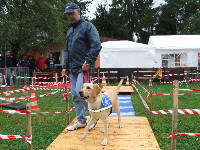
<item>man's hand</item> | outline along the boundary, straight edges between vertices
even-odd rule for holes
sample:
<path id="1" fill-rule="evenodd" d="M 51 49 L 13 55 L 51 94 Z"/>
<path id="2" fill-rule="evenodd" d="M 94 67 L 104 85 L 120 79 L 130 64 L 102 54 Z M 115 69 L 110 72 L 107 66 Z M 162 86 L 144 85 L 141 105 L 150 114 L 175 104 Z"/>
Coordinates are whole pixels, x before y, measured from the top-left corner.
<path id="1" fill-rule="evenodd" d="M 88 64 L 84 63 L 82 66 L 82 71 L 89 71 L 90 67 L 90 64 Z"/>
<path id="2" fill-rule="evenodd" d="M 62 77 L 63 77 L 67 75 L 68 71 L 67 69 L 62 69 L 61 73 Z"/>

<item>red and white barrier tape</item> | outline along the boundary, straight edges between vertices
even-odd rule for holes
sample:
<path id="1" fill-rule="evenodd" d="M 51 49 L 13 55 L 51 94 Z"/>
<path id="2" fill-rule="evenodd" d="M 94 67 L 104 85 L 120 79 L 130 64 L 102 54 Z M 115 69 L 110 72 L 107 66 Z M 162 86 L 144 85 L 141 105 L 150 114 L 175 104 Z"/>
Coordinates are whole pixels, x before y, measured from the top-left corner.
<path id="1" fill-rule="evenodd" d="M 0 106 L 4 106 L 8 104 L 12 104 L 10 103 L 0 103 Z"/>
<path id="2" fill-rule="evenodd" d="M 56 77 L 28 77 L 16 76 L 17 77 L 13 76 L 13 79 L 15 77 L 16 78 L 27 79 L 25 78 L 30 79 L 30 78 L 33 79 L 52 79 Z"/>
<path id="3" fill-rule="evenodd" d="M 0 92 L 0 94 L 9 94 L 23 92 L 28 91 L 28 89 L 17 89 L 19 90 L 14 90 L 10 91 Z"/>
<path id="4" fill-rule="evenodd" d="M 162 93 L 164 94 L 160 93 L 155 93 L 151 95 L 174 95 L 170 93 Z M 177 95 L 196 95 L 194 94 L 199 95 L 200 93 L 188 94 L 189 93 L 181 94 L 180 93 Z"/>
<path id="5" fill-rule="evenodd" d="M 1 87 L 11 87 L 13 86 L 1 85 L 0 86 Z"/>
<path id="6" fill-rule="evenodd" d="M 0 110 L 0 113 L 3 113 L 17 115 L 23 115 L 28 113 L 30 112 L 26 110 Z M 68 113 L 74 110 L 75 108 L 74 107 L 72 108 L 69 110 L 68 110 L 61 112 L 43 112 L 31 113 L 33 112 L 30 113 L 31 115 L 40 114 L 55 114 Z"/>
<path id="7" fill-rule="evenodd" d="M 200 109 L 178 109 L 178 114 L 200 114 Z M 173 110 L 158 110 L 156 111 L 152 111 L 153 114 L 173 114 Z"/>
<path id="8" fill-rule="evenodd" d="M 179 81 L 179 83 L 187 83 L 196 81 L 200 81 L 200 79 L 189 79 L 191 80 L 187 80 Z M 163 84 L 172 84 L 174 82 L 160 82 Z"/>
<path id="9" fill-rule="evenodd" d="M 178 90 L 185 91 L 192 91 L 199 92 L 200 90 L 200 89 L 180 89 Z"/>
<path id="10" fill-rule="evenodd" d="M 9 100 L 21 100 L 33 98 L 39 98 L 47 96 L 56 94 L 57 93 L 62 91 L 63 90 L 59 90 L 54 92 L 41 95 L 31 97 L 17 98 L 9 98 Z M 8 99 L 6 98 L 0 97 L 0 100 L 2 100 L 6 101 Z"/>
<path id="11" fill-rule="evenodd" d="M 200 73 L 183 73 L 181 74 L 172 74 L 160 75 L 161 76 L 177 76 L 190 75 L 195 75 L 200 74 Z M 155 75 L 143 75 L 146 76 L 151 77 Z"/>
<path id="12" fill-rule="evenodd" d="M 0 92 L 0 96 L 2 94 L 10 94 L 24 92 L 28 91 L 32 89 L 37 90 L 56 90 L 58 90 L 54 88 L 54 89 L 53 88 L 49 88 L 44 86 L 39 86 L 41 87 L 35 87 L 37 88 L 32 87 L 28 87 L 23 89 L 14 90 L 10 91 Z"/>
<path id="13" fill-rule="evenodd" d="M 169 138 L 176 138 L 178 136 L 176 135 L 181 135 L 194 136 L 200 136 L 200 133 L 175 133 L 171 135 L 170 134 Z"/>
<path id="14" fill-rule="evenodd" d="M 52 85 L 57 84 L 65 84 L 62 82 L 32 82 L 35 84 L 48 84 Z M 69 82 L 68 80 L 67 82 Z"/>
<path id="15" fill-rule="evenodd" d="M 141 95 L 139 91 L 136 87 L 135 84 L 132 84 L 132 85 L 136 90 L 139 96 L 140 96 L 140 100 L 141 99 L 144 106 L 144 107 L 148 109 L 149 112 L 150 110 L 150 109 L 148 105 Z"/>
<path id="16" fill-rule="evenodd" d="M 30 87 L 25 89 L 30 90 L 32 89 L 35 90 L 59 90 L 55 88 L 41 87 Z"/>
<path id="17" fill-rule="evenodd" d="M 1 135 L 0 133 L 0 139 L 18 139 L 25 138 L 25 142 L 29 144 L 32 144 L 31 140 L 32 142 L 32 136 L 30 135 L 31 136 L 27 136 L 13 135 Z"/>
<path id="18" fill-rule="evenodd" d="M 145 92 L 149 93 L 149 91 L 138 82 L 139 81 L 133 80 L 133 83 L 137 83 L 140 87 L 144 89 Z"/>

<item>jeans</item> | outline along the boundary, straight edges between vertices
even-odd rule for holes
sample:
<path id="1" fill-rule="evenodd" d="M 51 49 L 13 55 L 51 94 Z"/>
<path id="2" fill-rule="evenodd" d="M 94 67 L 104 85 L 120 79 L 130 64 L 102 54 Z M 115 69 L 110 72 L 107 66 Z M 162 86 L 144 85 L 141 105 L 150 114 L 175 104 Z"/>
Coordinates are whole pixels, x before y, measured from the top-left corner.
<path id="1" fill-rule="evenodd" d="M 88 107 L 88 105 L 86 101 L 82 99 L 81 98 L 79 94 L 80 89 L 83 84 L 83 77 L 82 73 L 78 73 L 70 72 L 69 76 L 70 78 L 71 87 L 72 97 L 75 108 L 77 119 L 79 122 L 80 123 L 86 123 L 86 120 L 85 113 Z"/>

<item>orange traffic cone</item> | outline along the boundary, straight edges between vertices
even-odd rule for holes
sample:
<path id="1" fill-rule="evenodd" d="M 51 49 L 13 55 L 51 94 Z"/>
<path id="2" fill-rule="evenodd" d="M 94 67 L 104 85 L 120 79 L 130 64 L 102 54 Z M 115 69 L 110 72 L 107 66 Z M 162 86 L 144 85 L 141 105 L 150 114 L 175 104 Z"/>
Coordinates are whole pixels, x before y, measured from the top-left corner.
<path id="1" fill-rule="evenodd" d="M 6 93 L 6 101 L 8 102 L 12 102 L 14 101 L 10 100 L 11 98 L 11 94 L 9 92 L 9 87 L 6 86 L 5 89 L 7 90 L 5 91 L 9 93 Z"/>
<path id="2" fill-rule="evenodd" d="M 39 110 L 39 107 L 37 103 L 37 99 L 35 97 L 35 93 L 34 89 L 31 89 L 31 94 L 30 103 L 28 103 L 27 107 L 28 105 L 28 110 Z"/>
<path id="3" fill-rule="evenodd" d="M 106 79 L 104 74 L 103 72 L 102 84 L 102 86 L 107 86 Z"/>
<path id="4" fill-rule="evenodd" d="M 127 85 L 131 84 L 129 82 L 129 77 L 127 75 L 126 85 Z"/>

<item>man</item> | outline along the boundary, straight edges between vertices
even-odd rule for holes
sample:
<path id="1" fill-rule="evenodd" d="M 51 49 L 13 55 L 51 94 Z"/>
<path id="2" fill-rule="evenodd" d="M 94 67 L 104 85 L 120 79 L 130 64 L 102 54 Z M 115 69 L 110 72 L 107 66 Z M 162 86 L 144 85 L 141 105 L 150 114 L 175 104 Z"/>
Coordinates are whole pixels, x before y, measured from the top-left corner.
<path id="1" fill-rule="evenodd" d="M 67 32 L 67 40 L 64 52 L 64 64 L 62 72 L 63 77 L 69 70 L 69 75 L 70 79 L 72 96 L 73 96 L 73 101 L 75 108 L 77 119 L 78 121 L 74 124 L 73 125 L 68 127 L 67 130 L 72 131 L 86 126 L 86 120 L 85 113 L 87 109 L 87 103 L 83 100 L 81 98 L 79 94 L 80 89 L 83 84 L 85 76 L 84 75 L 85 73 L 90 71 L 91 66 L 95 61 L 101 49 L 101 44 L 98 32 L 94 25 L 91 23 L 84 20 L 80 18 L 80 9 L 78 5 L 70 2 L 71 3 L 67 3 L 66 7 L 64 12 L 71 24 L 71 25 Z"/>
<path id="2" fill-rule="evenodd" d="M 40 55 L 38 59 L 36 61 L 36 65 L 37 71 L 39 71 L 43 72 L 46 68 L 46 59 L 44 58 L 44 54 L 42 53 L 40 53 Z"/>

